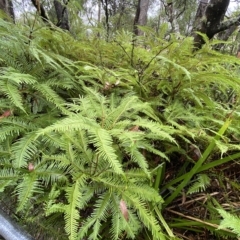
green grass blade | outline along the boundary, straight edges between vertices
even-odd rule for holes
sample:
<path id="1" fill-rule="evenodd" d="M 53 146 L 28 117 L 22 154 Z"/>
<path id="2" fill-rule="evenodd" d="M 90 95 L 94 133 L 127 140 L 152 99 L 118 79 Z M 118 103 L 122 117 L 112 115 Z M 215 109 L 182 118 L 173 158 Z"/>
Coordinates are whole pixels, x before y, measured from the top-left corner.
<path id="1" fill-rule="evenodd" d="M 217 139 L 218 141 L 227 129 L 231 122 L 231 120 L 229 117 L 225 122 L 224 124 L 218 132 L 210 143 L 206 150 L 204 152 L 200 159 L 199 159 L 189 173 L 188 172 L 182 182 L 178 185 L 176 189 L 166 200 L 164 206 L 165 207 L 171 203 L 179 194 L 183 189 L 189 182 L 194 175 L 195 174 L 196 174 L 199 169 L 211 153 L 213 150 L 215 146 Z"/>

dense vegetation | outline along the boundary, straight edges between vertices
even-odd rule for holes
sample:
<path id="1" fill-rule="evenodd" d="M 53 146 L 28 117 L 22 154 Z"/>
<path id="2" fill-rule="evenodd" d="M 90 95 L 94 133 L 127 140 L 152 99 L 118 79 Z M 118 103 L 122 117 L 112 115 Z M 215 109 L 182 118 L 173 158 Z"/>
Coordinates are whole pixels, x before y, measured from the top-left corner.
<path id="1" fill-rule="evenodd" d="M 163 26 L 157 36 L 152 30 L 142 28 L 146 35 L 137 37 L 126 31 L 115 33 L 107 42 L 103 33 L 98 29 L 87 38 L 83 34 L 74 37 L 58 28 L 38 27 L 34 31 L 26 25 L 10 23 L 0 20 L 0 112 L 0 197 L 1 205 L 23 226 L 37 239 L 181 239 L 186 232 L 188 237 L 197 234 L 218 239 L 233 238 L 240 234 L 238 218 L 233 215 L 239 207 L 239 158 L 240 120 L 239 97 L 240 90 L 239 79 L 240 60 L 235 57 L 212 50 L 217 41 L 207 42 L 201 50 L 193 52 L 193 41 L 191 37 L 177 38 L 172 34 L 170 41 L 162 40 L 167 30 Z M 225 217 L 220 228 L 221 216 Z M 195 215 L 190 217 L 189 211 Z"/>

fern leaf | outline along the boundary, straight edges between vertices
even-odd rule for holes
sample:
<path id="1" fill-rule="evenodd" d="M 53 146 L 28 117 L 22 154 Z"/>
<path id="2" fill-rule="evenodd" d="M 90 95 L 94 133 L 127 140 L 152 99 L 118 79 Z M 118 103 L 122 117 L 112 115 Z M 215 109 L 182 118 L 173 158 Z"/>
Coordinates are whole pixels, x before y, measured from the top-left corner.
<path id="1" fill-rule="evenodd" d="M 17 211 L 23 211 L 28 203 L 29 200 L 32 199 L 32 195 L 37 193 L 38 194 L 42 193 L 43 191 L 41 186 L 37 179 L 37 177 L 35 173 L 31 173 L 23 177 L 23 179 L 18 185 L 15 190 L 18 197 L 18 206 Z"/>
<path id="2" fill-rule="evenodd" d="M 150 173 L 148 169 L 148 164 L 143 154 L 142 154 L 137 150 L 135 146 L 134 146 L 130 148 L 131 159 L 138 164 L 141 169 L 143 169 L 147 176 L 150 177 Z"/>
<path id="3" fill-rule="evenodd" d="M 161 60 L 165 63 L 169 63 L 168 64 L 173 66 L 176 69 L 183 72 L 187 78 L 187 79 L 191 80 L 191 73 L 184 67 L 165 57 L 163 56 L 158 56 L 155 58 Z"/>
<path id="4" fill-rule="evenodd" d="M 155 135 L 157 139 L 168 140 L 166 141 L 174 142 L 176 143 L 175 139 L 170 135 L 173 134 L 173 129 L 170 127 L 162 125 L 156 122 L 150 121 L 152 120 L 140 119 L 140 118 L 134 122 L 133 121 L 133 125 L 136 125 L 144 128 L 151 131 L 149 132 L 151 133 L 146 132 L 146 134 L 148 134 L 152 137 L 151 138 Z M 145 135 L 147 136 L 149 135 Z"/>
<path id="5" fill-rule="evenodd" d="M 123 100 L 118 107 L 113 110 L 107 117 L 106 128 L 108 129 L 112 129 L 116 123 L 120 120 L 122 116 L 126 116 L 127 113 L 129 118 L 130 117 L 130 113 L 128 112 L 129 110 L 134 108 L 134 103 L 136 102 L 137 98 L 136 96 L 131 96 L 133 97 L 129 97 Z"/>
<path id="6" fill-rule="evenodd" d="M 97 151 L 97 152 L 101 158 L 107 162 L 108 162 L 112 169 L 118 174 L 123 174 L 123 172 L 122 167 L 120 163 L 113 147 L 112 146 L 113 143 L 111 135 L 106 130 L 102 129 L 96 129 L 95 131 L 91 131 L 91 137 L 90 142 L 94 144 L 95 147 L 96 145 Z"/>
<path id="7" fill-rule="evenodd" d="M 138 215 L 142 223 L 152 232 L 154 239 L 158 240 L 156 239 L 162 240 L 164 236 L 158 222 L 157 221 L 154 217 L 147 209 L 145 203 L 144 203 L 135 197 L 128 193 L 130 192 L 125 192 L 123 195 L 126 200 L 127 204 L 128 203 L 137 210 Z"/>
<path id="8" fill-rule="evenodd" d="M 19 91 L 18 86 L 14 85 L 10 80 L 1 80 L 0 82 L 0 92 L 4 93 L 8 98 L 13 105 L 20 109 L 24 112 L 25 112 L 25 110 L 22 102 L 22 98 Z M 0 78 L 1 79 L 1 76 Z"/>
<path id="9" fill-rule="evenodd" d="M 76 181 L 76 182 L 66 189 L 66 195 L 68 203 L 69 204 L 65 206 L 65 223 L 66 221 L 65 229 L 67 233 L 69 236 L 69 240 L 74 240 L 77 238 L 79 219 L 80 219 L 80 215 L 78 209 L 80 206 L 81 199 L 81 195 L 82 195 L 80 190 L 81 188 L 85 183 L 86 177 L 85 175 L 81 175 Z"/>
<path id="10" fill-rule="evenodd" d="M 240 237 L 240 218 L 237 217 L 227 212 L 222 209 L 218 209 L 218 211 L 223 218 L 223 220 L 222 220 L 218 229 L 228 228 L 230 229 Z"/>
<path id="11" fill-rule="evenodd" d="M 79 239 L 82 239 L 90 228 L 92 225 L 93 227 L 93 231 L 91 235 L 90 234 L 90 239 L 97 240 L 100 233 L 100 225 L 101 227 L 100 221 L 102 220 L 106 220 L 107 216 L 108 216 L 108 212 L 110 201 L 111 194 L 106 192 L 107 193 L 103 193 L 100 198 L 96 202 L 94 211 L 90 217 L 85 221 L 84 220 L 83 225 L 79 231 Z M 96 227 L 95 225 L 96 223 Z"/>
<path id="12" fill-rule="evenodd" d="M 210 187 L 210 183 L 211 179 L 205 174 L 199 174 L 197 180 L 189 189 L 187 193 L 188 194 L 192 194 L 197 192 L 204 191 L 209 185 Z"/>
<path id="13" fill-rule="evenodd" d="M 56 107 L 60 109 L 64 112 L 66 112 L 65 107 L 64 109 L 63 105 L 65 102 L 56 92 L 52 90 L 52 88 L 47 85 L 42 83 L 35 86 L 35 87 L 49 102 L 53 103 Z"/>
<path id="14" fill-rule="evenodd" d="M 36 154 L 38 152 L 38 148 L 36 147 L 40 144 L 39 143 L 36 139 L 35 141 L 36 136 L 34 131 L 31 133 L 27 134 L 19 140 L 13 144 L 12 151 L 13 155 L 12 157 L 13 161 L 13 165 L 18 168 L 20 168 L 25 165 L 27 161 L 31 160 L 35 153 Z"/>

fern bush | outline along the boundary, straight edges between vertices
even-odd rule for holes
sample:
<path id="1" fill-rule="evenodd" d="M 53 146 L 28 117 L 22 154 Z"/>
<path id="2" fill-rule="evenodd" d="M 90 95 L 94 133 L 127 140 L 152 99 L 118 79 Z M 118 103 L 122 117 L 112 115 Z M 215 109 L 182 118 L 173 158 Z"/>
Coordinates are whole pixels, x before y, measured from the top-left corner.
<path id="1" fill-rule="evenodd" d="M 33 131 L 18 139 L 13 145 L 12 161 L 10 166 L 2 161 L 1 175 L 10 180 L 4 184 L 12 186 L 16 184 L 16 177 L 18 181 L 15 190 L 18 200 L 18 211 L 24 211 L 36 203 L 34 199 L 45 199 L 44 202 L 46 214 L 63 213 L 65 221 L 65 229 L 70 239 L 83 239 L 86 235 L 90 239 L 98 239 L 100 236 L 118 240 L 122 235 L 133 239 L 144 226 L 151 232 L 154 239 L 162 239 L 163 234 L 159 225 L 151 210 L 151 205 L 158 205 L 162 203 L 162 199 L 156 190 L 150 187 L 152 176 L 145 157 L 149 152 L 166 160 L 165 153 L 155 148 L 152 140 L 156 139 L 175 144 L 172 135 L 173 131 L 172 127 L 165 126 L 155 121 L 155 116 L 149 104 L 141 102 L 136 96 L 129 96 L 122 100 L 112 95 L 110 100 L 90 89 L 84 89 L 88 94 L 85 98 L 74 99 L 74 103 L 67 105 L 67 116 L 63 119 L 56 122 L 44 128 L 31 126 Z M 11 128 L 14 123 L 14 118 L 2 122 L 5 128 Z M 121 211 L 120 204 L 122 200 L 127 207 L 127 218 Z M 104 226 L 104 222 L 109 222 L 113 227 Z M 19 133 L 22 127 L 18 122 L 19 129 L 14 130 Z"/>
<path id="2" fill-rule="evenodd" d="M 188 38 L 179 40 L 172 37 L 170 42 L 163 40 L 164 28 L 157 37 L 151 31 L 146 29 L 146 36 L 135 39 L 132 35 L 123 31 L 113 37 L 109 43 L 95 36 L 90 40 L 82 37 L 79 41 L 68 34 L 57 29 L 41 27 L 37 29 L 22 25 L 18 26 L 6 22 L 0 21 L 0 152 L 0 203 L 10 206 L 22 225 L 37 226 L 39 230 L 35 237 L 45 239 L 176 239 L 168 225 L 182 227 L 181 219 L 173 219 L 167 224 L 163 216 L 165 208 L 173 203 L 174 199 L 180 196 L 185 187 L 191 195 L 206 189 L 210 183 L 209 169 L 239 158 L 239 146 L 233 141 L 239 138 L 239 115 L 238 99 L 239 91 L 238 74 L 239 60 L 211 50 L 211 43 L 207 43 L 203 49 L 195 53 L 191 52 L 192 40 Z M 172 165 L 180 166 L 177 173 L 169 174 L 168 167 Z M 4 199 L 10 199 L 8 204 Z"/>

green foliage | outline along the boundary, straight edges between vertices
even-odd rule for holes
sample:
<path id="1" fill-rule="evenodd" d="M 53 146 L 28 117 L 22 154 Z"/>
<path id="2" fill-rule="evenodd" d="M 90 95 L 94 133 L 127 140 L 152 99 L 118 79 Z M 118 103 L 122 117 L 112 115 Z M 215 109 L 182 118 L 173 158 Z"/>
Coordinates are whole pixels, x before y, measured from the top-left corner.
<path id="1" fill-rule="evenodd" d="M 133 210 L 130 215 L 129 222 L 126 223 L 121 215 L 118 206 L 122 198 L 130 208 L 138 212 L 139 218 L 152 233 L 155 239 L 160 239 L 161 231 L 156 221 L 146 205 L 147 201 L 157 205 L 163 201 L 154 189 L 148 188 L 148 184 L 150 175 L 147 163 L 142 152 L 144 150 L 152 150 L 149 146 L 148 137 L 162 138 L 166 141 L 173 141 L 172 137 L 163 131 L 165 127 L 155 122 L 146 121 L 143 114 L 141 119 L 135 119 L 138 114 L 142 112 L 146 114 L 146 119 L 150 119 L 147 115 L 148 111 L 151 110 L 150 106 L 142 104 L 135 96 L 130 96 L 121 101 L 114 99 L 113 95 L 110 101 L 96 92 L 90 89 L 85 89 L 88 93 L 87 97 L 74 100 L 74 104 L 68 104 L 69 116 L 57 122 L 50 126 L 38 131 L 37 135 L 45 142 L 50 142 L 53 137 L 62 138 L 62 143 L 56 146 L 56 152 L 61 152 L 61 155 L 53 155 L 49 156 L 44 154 L 44 160 L 47 161 L 51 160 L 60 165 L 62 169 L 66 171 L 63 175 L 69 175 L 69 181 L 73 184 L 65 190 L 68 204 L 67 207 L 62 203 L 58 204 L 48 205 L 47 212 L 50 213 L 61 211 L 65 213 L 66 230 L 71 239 L 76 239 L 77 229 L 77 222 L 79 215 L 77 209 L 82 210 L 91 202 L 95 207 L 93 212 L 86 220 L 82 219 L 81 227 L 79 231 L 80 238 L 84 238 L 85 234 L 89 234 L 89 229 L 93 226 L 93 232 L 90 236 L 91 239 L 97 239 L 102 230 L 101 226 L 103 221 L 112 218 L 113 229 L 110 231 L 114 233 L 113 239 L 118 239 L 121 234 L 125 231 L 129 237 L 133 238 L 139 230 L 140 226 Z M 137 131 L 131 130 L 133 126 L 140 126 L 142 130 Z M 155 149 L 154 153 L 161 156 L 165 154 Z M 121 228 L 117 229 L 120 223 Z M 61 156 L 65 156 L 63 161 Z"/>
<path id="2" fill-rule="evenodd" d="M 198 177 L 196 182 L 190 187 L 187 193 L 190 194 L 195 193 L 200 191 L 204 191 L 207 187 L 208 186 L 210 185 L 210 178 L 205 174 L 201 174 L 196 177 Z"/>
<path id="3" fill-rule="evenodd" d="M 0 20 L 1 55 L 0 59 L 0 160 L 0 202 L 4 204 L 4 198 L 9 199 L 14 212 L 18 214 L 23 225 L 37 225 L 40 232 L 47 239 L 177 239 L 170 228 L 171 226 L 186 227 L 182 222 L 167 221 L 164 216 L 165 210 L 187 188 L 190 195 L 204 190 L 210 183 L 210 177 L 208 170 L 239 158 L 239 147 L 233 140 L 239 138 L 239 110 L 238 103 L 239 87 L 237 71 L 240 62 L 236 58 L 213 51 L 210 43 L 196 53 L 191 53 L 192 39 L 188 38 L 179 40 L 173 38 L 168 43 L 146 28 L 146 36 L 134 39 L 130 33 L 124 32 L 115 35 L 113 40 L 108 43 L 99 37 L 77 40 L 68 34 L 57 29 L 40 28 L 32 32 L 26 25 L 17 26 Z M 174 174 L 168 173 L 170 164 L 180 166 Z"/>
<path id="4" fill-rule="evenodd" d="M 222 209 L 218 209 L 219 214 L 223 217 L 223 220 L 221 221 L 219 229 L 228 228 L 232 229 L 233 232 L 237 234 L 238 237 L 240 237 L 240 218 L 237 217 L 227 212 Z"/>

